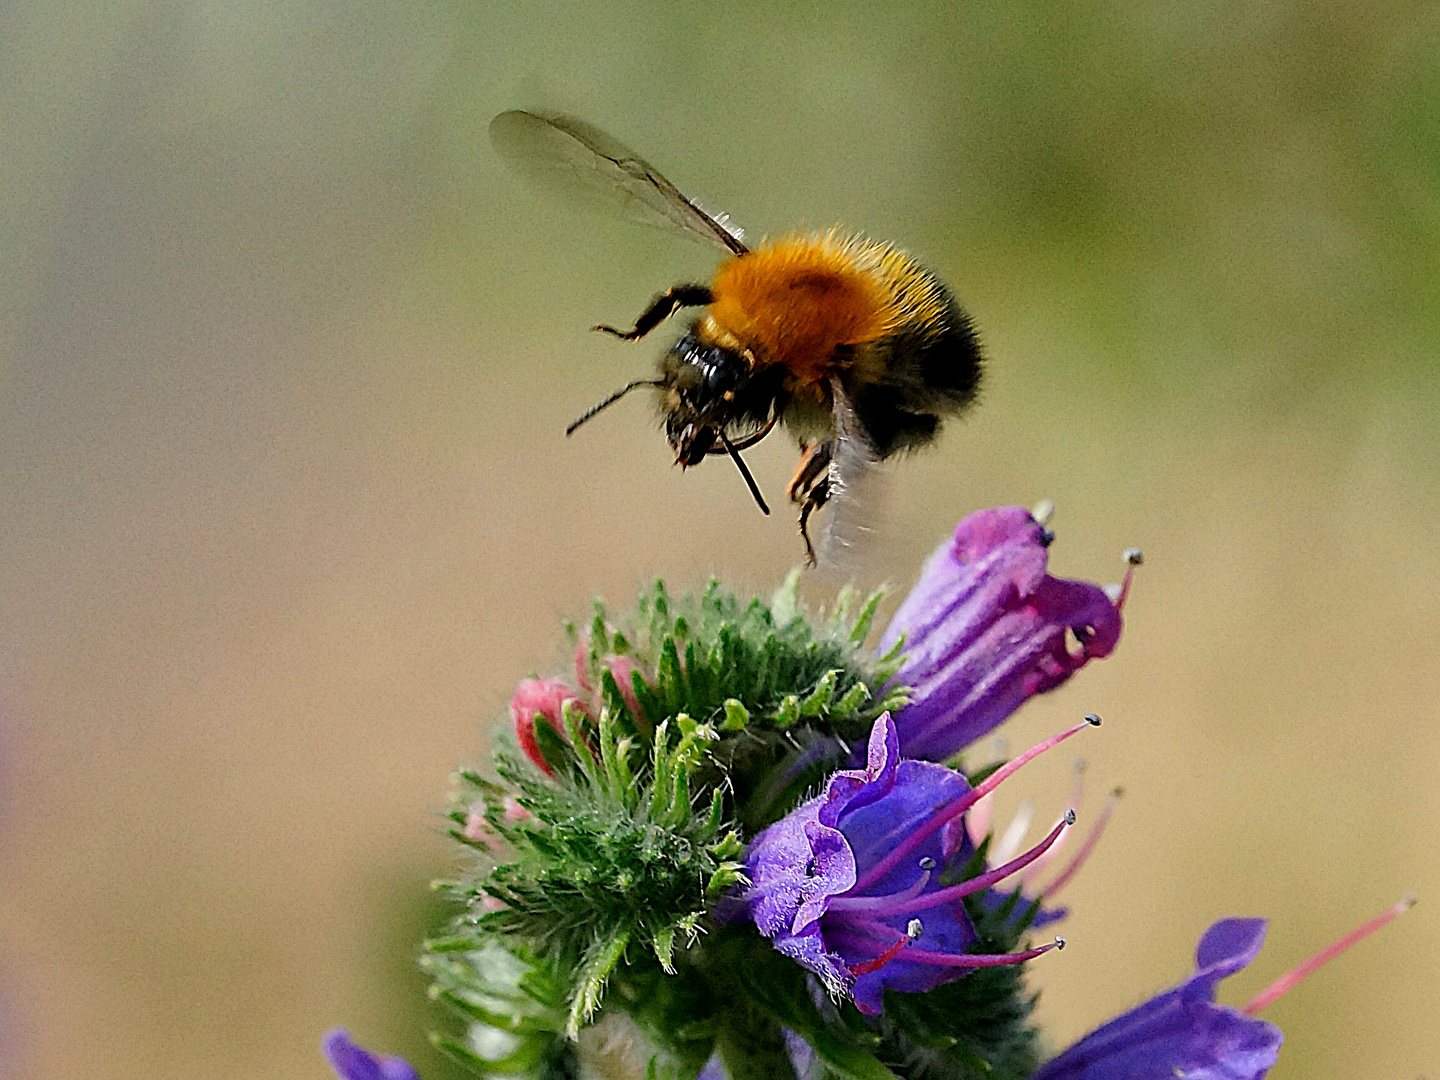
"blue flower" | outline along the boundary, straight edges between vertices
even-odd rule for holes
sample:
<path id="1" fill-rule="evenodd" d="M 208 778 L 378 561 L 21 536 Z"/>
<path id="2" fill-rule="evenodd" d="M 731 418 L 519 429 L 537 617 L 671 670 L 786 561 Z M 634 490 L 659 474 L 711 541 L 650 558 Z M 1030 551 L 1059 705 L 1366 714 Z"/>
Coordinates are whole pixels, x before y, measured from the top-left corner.
<path id="1" fill-rule="evenodd" d="M 343 1080 L 419 1080 L 418 1074 L 413 1067 L 402 1059 L 373 1054 L 352 1041 L 345 1029 L 333 1029 L 322 1038 L 322 1049 L 333 1070 Z"/>
<path id="2" fill-rule="evenodd" d="M 1196 954 L 1196 971 L 1189 979 L 1097 1029 L 1041 1067 L 1031 1080 L 1172 1080 L 1179 1075 L 1191 1080 L 1260 1080 L 1275 1063 L 1283 1035 L 1275 1025 L 1214 1002 L 1218 982 L 1247 966 L 1259 952 L 1267 927 L 1264 919 L 1229 919 L 1216 922 L 1200 940 Z"/>
<path id="3" fill-rule="evenodd" d="M 976 512 L 958 523 L 954 535 L 929 558 L 916 585 L 897 610 L 879 645 L 883 654 L 904 635 L 905 661 L 890 683 L 913 688 L 912 700 L 894 716 L 904 756 L 940 762 L 999 725 L 1031 696 L 1057 688 L 1092 659 L 1107 657 L 1117 644 L 1122 628 L 1121 612 L 1131 576 L 1113 596 L 1096 584 L 1054 578 L 1047 573 L 1047 547 L 1054 537 L 1023 507 L 1001 507 Z M 1140 553 L 1129 552 L 1132 570 Z"/>
<path id="4" fill-rule="evenodd" d="M 747 852 L 747 871 L 751 884 L 742 898 L 758 929 L 781 951 L 817 975 L 832 993 L 849 995 L 863 1013 L 878 1014 L 884 989 L 919 993 L 961 976 L 976 967 L 1018 963 L 1054 948 L 1059 942 L 1019 953 L 996 955 L 970 953 L 979 938 L 961 901 L 1018 872 L 1045 852 L 1074 818 L 1063 820 L 1040 844 L 1010 862 L 954 886 L 940 885 L 941 869 L 966 862 L 972 850 L 962 822 L 965 811 L 1029 758 L 1086 726 L 1082 724 L 1015 759 L 973 790 L 962 774 L 935 763 L 901 759 L 896 725 L 887 713 L 876 721 L 869 740 L 867 768 L 834 773 L 821 794 L 757 836 Z"/>

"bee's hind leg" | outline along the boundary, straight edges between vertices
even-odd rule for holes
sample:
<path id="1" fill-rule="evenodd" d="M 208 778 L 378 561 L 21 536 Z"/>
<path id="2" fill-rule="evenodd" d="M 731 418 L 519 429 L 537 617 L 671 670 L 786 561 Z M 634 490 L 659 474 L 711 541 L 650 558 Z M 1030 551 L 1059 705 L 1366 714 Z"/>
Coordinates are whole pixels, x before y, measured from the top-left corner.
<path id="1" fill-rule="evenodd" d="M 605 332 L 625 340 L 637 340 L 650 332 L 679 308 L 705 306 L 713 303 L 713 294 L 706 285 L 677 285 L 655 298 L 650 305 L 639 317 L 631 330 L 625 331 L 603 324 L 592 327 L 594 331 Z"/>
<path id="2" fill-rule="evenodd" d="M 828 470 L 834 446 L 833 441 L 806 443 L 802 448 L 802 457 L 794 472 L 787 488 L 787 493 L 790 500 L 798 504 L 807 498 L 807 494 Z"/>
<path id="3" fill-rule="evenodd" d="M 808 532 L 808 522 L 813 512 L 826 504 L 830 494 L 829 468 L 833 452 L 833 441 L 808 444 L 787 489 L 792 502 L 800 504 L 798 524 L 800 534 L 805 545 L 808 566 L 814 567 L 817 563 L 816 552 Z"/>
<path id="4" fill-rule="evenodd" d="M 798 521 L 799 531 L 805 546 L 808 565 L 813 568 L 817 565 L 817 558 L 814 546 L 808 532 L 808 521 L 813 511 L 825 505 L 829 496 L 829 481 L 827 476 L 809 490 L 801 507 Z"/>

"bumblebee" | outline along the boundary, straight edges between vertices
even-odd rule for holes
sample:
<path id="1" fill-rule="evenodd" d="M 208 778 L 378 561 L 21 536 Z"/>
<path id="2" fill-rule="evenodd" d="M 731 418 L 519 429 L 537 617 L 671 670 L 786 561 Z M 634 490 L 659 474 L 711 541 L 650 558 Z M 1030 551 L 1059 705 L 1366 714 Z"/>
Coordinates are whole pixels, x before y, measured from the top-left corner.
<path id="1" fill-rule="evenodd" d="M 942 281 L 891 244 L 837 231 L 781 237 L 751 248 L 725 215 L 710 215 L 632 151 L 603 132 L 575 118 L 508 111 L 494 118 L 489 131 L 498 150 L 516 170 L 585 194 L 605 196 L 641 222 L 671 226 L 727 252 L 708 284 L 677 284 L 655 298 L 627 330 L 604 325 L 593 328 L 628 341 L 642 339 L 682 308 L 704 309 L 660 361 L 656 377 L 633 380 L 586 411 L 567 428 L 567 435 L 638 387 L 656 389 L 668 441 L 678 464 L 687 468 L 722 453 L 733 460 L 761 511 L 771 512 L 741 455 L 782 423 L 798 441 L 802 456 L 786 492 L 799 509 L 799 529 L 810 565 L 817 561 L 808 525 L 814 511 L 848 496 L 861 476 L 878 462 L 933 442 L 944 419 L 964 411 L 975 399 L 983 365 L 972 322 Z"/>

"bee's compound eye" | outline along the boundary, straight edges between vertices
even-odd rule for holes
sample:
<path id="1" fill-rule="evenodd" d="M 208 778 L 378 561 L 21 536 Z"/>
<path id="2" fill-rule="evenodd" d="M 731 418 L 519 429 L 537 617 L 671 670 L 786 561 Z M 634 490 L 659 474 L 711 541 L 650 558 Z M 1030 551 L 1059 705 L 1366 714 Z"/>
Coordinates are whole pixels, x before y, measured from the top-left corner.
<path id="1" fill-rule="evenodd" d="M 705 382 L 706 390 L 717 396 L 733 393 L 738 387 L 746 372 L 744 363 L 738 355 L 718 348 L 712 350 L 705 363 Z"/>

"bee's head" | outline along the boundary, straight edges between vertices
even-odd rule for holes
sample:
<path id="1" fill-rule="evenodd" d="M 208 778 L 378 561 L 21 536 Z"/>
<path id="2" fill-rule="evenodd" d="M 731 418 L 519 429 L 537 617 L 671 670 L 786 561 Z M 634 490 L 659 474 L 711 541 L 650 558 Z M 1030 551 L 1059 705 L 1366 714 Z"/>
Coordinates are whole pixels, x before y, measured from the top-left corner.
<path id="1" fill-rule="evenodd" d="M 720 431 L 737 419 L 736 399 L 750 377 L 750 366 L 741 354 L 702 340 L 692 327 L 661 361 L 660 393 L 667 437 L 679 465 L 684 467 L 699 464 L 718 442 Z"/>

